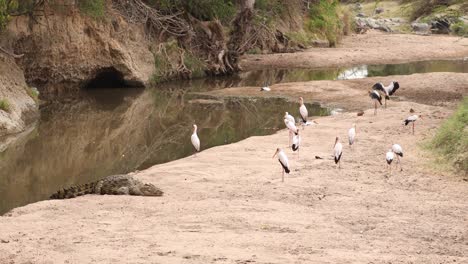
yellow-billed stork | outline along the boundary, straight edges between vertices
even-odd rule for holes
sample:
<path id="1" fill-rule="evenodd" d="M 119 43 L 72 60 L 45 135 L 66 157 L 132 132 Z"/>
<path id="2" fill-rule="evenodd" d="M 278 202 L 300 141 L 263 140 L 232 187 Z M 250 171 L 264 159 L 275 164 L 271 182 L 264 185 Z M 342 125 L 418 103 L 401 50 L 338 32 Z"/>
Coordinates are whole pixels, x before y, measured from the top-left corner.
<path id="1" fill-rule="evenodd" d="M 338 168 L 341 168 L 340 164 L 341 164 L 340 162 L 342 154 L 343 147 L 341 143 L 339 141 L 339 137 L 336 137 L 334 148 L 333 154 L 334 158 L 335 164 L 338 164 Z"/>
<path id="2" fill-rule="evenodd" d="M 193 126 L 193 134 L 191 136 L 191 141 L 197 153 L 198 152 L 200 151 L 200 140 L 197 134 L 197 126 L 195 123 Z M 196 156 L 196 153 L 195 154 Z"/>
<path id="3" fill-rule="evenodd" d="M 282 182 L 284 182 L 284 175 L 285 171 L 288 175 L 290 172 L 290 171 L 288 159 L 286 155 L 282 149 L 278 147 L 274 155 L 273 154 L 273 159 L 277 154 L 278 156 L 278 160 L 282 167 Z"/>
<path id="4" fill-rule="evenodd" d="M 351 128 L 349 129 L 348 134 L 348 139 L 350 147 L 354 144 L 356 135 L 356 124 L 353 124 Z"/>
<path id="5" fill-rule="evenodd" d="M 404 120 L 405 127 L 406 126 L 410 123 L 412 123 L 412 133 L 414 136 L 415 123 L 418 119 L 419 118 L 423 119 L 422 118 L 422 115 L 412 115 L 408 117 Z"/>
<path id="6" fill-rule="evenodd" d="M 392 146 L 392 150 L 397 156 L 396 155 L 397 159 L 397 164 L 401 165 L 400 166 L 401 171 L 403 170 L 402 167 L 400 159 L 400 157 L 403 157 L 403 151 L 402 147 L 398 144 L 393 144 Z"/>
<path id="7" fill-rule="evenodd" d="M 308 115 L 308 111 L 304 103 L 303 97 L 299 97 L 299 101 L 300 105 L 299 110 L 301 118 L 302 121 L 305 126 L 307 123 Z"/>
<path id="8" fill-rule="evenodd" d="M 376 115 L 377 111 L 377 102 L 379 102 L 381 106 L 382 105 L 382 101 L 381 103 L 382 98 L 379 92 L 375 90 L 368 92 L 369 96 L 374 102 L 374 115 Z"/>
<path id="9" fill-rule="evenodd" d="M 394 158 L 394 154 L 392 150 L 388 150 L 388 152 L 386 154 L 386 161 L 388 165 L 390 172 L 391 175 L 391 164 Z"/>
<path id="10" fill-rule="evenodd" d="M 373 90 L 377 90 L 382 91 L 385 95 L 385 109 L 386 107 L 386 101 L 389 100 L 390 100 L 390 96 L 394 94 L 399 88 L 400 87 L 398 82 L 393 81 L 387 86 L 385 86 L 381 83 L 377 83 L 372 86 Z"/>
<path id="11" fill-rule="evenodd" d="M 299 149 L 301 141 L 301 138 L 299 134 L 299 130 L 297 133 L 297 134 L 294 135 L 292 141 L 292 147 L 291 145 L 293 152 L 297 151 L 298 153 L 298 159 L 299 157 Z"/>
<path id="12" fill-rule="evenodd" d="M 291 146 L 291 141 L 294 136 L 298 131 L 298 128 L 296 127 L 294 117 L 293 117 L 286 112 L 285 111 L 284 122 L 289 131 L 288 147 Z"/>

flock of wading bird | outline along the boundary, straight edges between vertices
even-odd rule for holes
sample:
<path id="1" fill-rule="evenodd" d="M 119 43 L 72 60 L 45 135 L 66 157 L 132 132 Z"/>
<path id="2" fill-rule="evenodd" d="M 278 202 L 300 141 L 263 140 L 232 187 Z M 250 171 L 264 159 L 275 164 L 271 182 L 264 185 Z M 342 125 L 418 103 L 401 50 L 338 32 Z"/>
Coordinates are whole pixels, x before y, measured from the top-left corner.
<path id="1" fill-rule="evenodd" d="M 382 97 L 384 97 L 385 109 L 387 105 L 387 100 L 390 100 L 390 96 L 394 94 L 400 87 L 398 82 L 392 81 L 387 87 L 380 83 L 373 84 L 372 91 L 367 92 L 374 103 L 374 115 L 377 114 L 378 103 L 382 106 Z M 299 158 L 299 150 L 301 143 L 300 131 L 296 124 L 295 118 L 286 111 L 284 117 L 284 122 L 289 132 L 289 136 L 288 149 L 290 146 L 293 152 L 297 152 Z M 398 144 L 393 144 L 386 154 L 386 160 L 389 171 L 391 172 L 392 163 L 396 156 L 396 168 L 400 167 L 400 171 L 403 171 L 400 159 L 400 157 L 403 157 L 403 148 Z M 278 155 L 278 160 L 282 168 L 282 181 L 284 181 L 284 173 L 290 174 L 290 167 L 288 158 L 286 154 L 281 148 L 277 148 L 273 156 L 273 158 Z M 299 111 L 300 117 L 299 122 L 303 127 L 315 124 L 319 124 L 315 121 L 308 121 L 308 111 L 305 105 L 302 96 L 299 99 Z M 339 170 L 341 167 L 341 159 L 343 152 L 343 146 L 340 141 L 340 137 L 336 137 L 333 152 L 334 161 L 337 165 Z M 191 141 L 197 153 L 200 151 L 200 140 L 197 134 L 197 124 L 192 125 L 194 129 L 191 137 Z M 404 125 L 412 124 L 412 134 L 414 135 L 415 122 L 420 118 L 422 119 L 422 115 L 411 115 L 404 120 Z M 356 139 L 356 124 L 353 124 L 348 133 L 348 141 L 351 149 Z M 259 90 L 263 92 L 268 92 L 272 90 L 268 86 L 264 86 Z M 320 159 L 322 158 L 316 155 L 316 159 Z M 362 116 L 363 112 L 357 114 Z"/>

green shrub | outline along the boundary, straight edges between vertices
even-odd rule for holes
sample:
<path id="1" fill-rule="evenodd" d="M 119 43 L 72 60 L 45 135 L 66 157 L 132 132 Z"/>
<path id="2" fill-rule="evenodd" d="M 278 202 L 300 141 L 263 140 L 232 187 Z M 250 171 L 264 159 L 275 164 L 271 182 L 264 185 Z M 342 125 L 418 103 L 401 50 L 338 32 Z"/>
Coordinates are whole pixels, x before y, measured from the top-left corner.
<path id="1" fill-rule="evenodd" d="M 430 143 L 429 146 L 432 150 L 441 155 L 443 158 L 457 169 L 468 175 L 468 101 L 468 97 L 465 97 L 463 101 L 453 115 L 441 126 L 436 135 Z"/>
<path id="2" fill-rule="evenodd" d="M 329 42 L 331 46 L 335 46 L 341 33 L 342 29 L 342 23 L 338 13 L 339 1 L 337 0 L 318 0 L 316 3 L 310 6 L 309 15 L 309 19 L 307 23 L 307 27 L 311 32 L 319 34 L 325 36 Z"/>
<path id="3" fill-rule="evenodd" d="M 186 52 L 184 55 L 184 62 L 186 66 L 191 72 L 191 78 L 199 78 L 205 76 L 205 72 L 206 66 L 204 62 L 190 52 Z"/>
<path id="4" fill-rule="evenodd" d="M 0 110 L 2 110 L 6 112 L 10 112 L 11 108 L 9 101 L 6 99 L 0 99 Z"/>
<path id="5" fill-rule="evenodd" d="M 12 1 L 8 0 L 0 0 L 0 31 L 2 31 L 4 29 L 8 22 L 10 18 L 10 15 L 15 12 L 18 8 L 18 2 L 15 0 Z"/>
<path id="6" fill-rule="evenodd" d="M 86 15 L 95 19 L 99 19 L 104 17 L 105 13 L 105 8 L 106 1 L 104 0 L 78 0 L 78 5 L 81 12 Z"/>
<path id="7" fill-rule="evenodd" d="M 451 30 L 457 35 L 464 37 L 468 37 L 468 24 L 466 24 L 462 21 L 459 21 L 451 25 Z"/>
<path id="8" fill-rule="evenodd" d="M 27 94 L 36 102 L 38 102 L 39 92 L 34 88 L 30 87 L 26 87 L 25 89 Z"/>

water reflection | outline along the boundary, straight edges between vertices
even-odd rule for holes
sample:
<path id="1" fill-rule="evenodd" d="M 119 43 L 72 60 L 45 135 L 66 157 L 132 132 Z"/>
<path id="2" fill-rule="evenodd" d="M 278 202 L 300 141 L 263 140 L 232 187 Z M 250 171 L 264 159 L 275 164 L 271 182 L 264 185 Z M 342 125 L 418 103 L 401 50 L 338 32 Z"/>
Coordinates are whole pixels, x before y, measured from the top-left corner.
<path id="1" fill-rule="evenodd" d="M 366 65 L 328 69 L 271 69 L 252 71 L 239 74 L 239 82 L 232 86 L 261 86 L 265 83 L 272 85 L 276 83 L 295 82 L 318 80 L 345 80 L 379 76 L 402 75 L 408 75 L 418 73 L 441 72 L 453 72 L 468 73 L 468 60 L 437 60 L 433 61 L 423 61 L 398 64 L 370 65 Z M 228 85 L 225 87 L 232 87 Z"/>
<path id="2" fill-rule="evenodd" d="M 190 141 L 192 125 L 195 121 L 199 127 L 199 135 L 204 149 L 219 145 L 232 143 L 254 135 L 266 135 L 284 127 L 282 117 L 285 111 L 293 113 L 297 112 L 297 104 L 283 99 L 242 99 L 230 98 L 224 99 L 200 98 L 183 89 L 166 89 L 129 90 L 121 89 L 87 91 L 76 101 L 50 105 L 41 110 L 41 118 L 36 128 L 26 136 L 8 147 L 4 152 L 0 153 L 0 214 L 13 207 L 44 199 L 61 187 L 84 183 L 112 174 L 128 172 L 191 155 L 193 151 Z M 329 112 L 318 105 L 308 105 L 311 115 L 325 115 Z"/>

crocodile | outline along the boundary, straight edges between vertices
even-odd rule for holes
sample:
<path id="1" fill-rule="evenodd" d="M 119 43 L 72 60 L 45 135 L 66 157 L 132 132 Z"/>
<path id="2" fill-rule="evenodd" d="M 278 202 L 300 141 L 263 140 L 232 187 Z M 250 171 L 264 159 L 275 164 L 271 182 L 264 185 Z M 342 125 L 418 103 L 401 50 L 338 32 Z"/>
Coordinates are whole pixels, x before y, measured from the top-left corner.
<path id="1" fill-rule="evenodd" d="M 77 186 L 74 186 L 60 190 L 50 196 L 50 199 L 66 199 L 73 198 L 87 194 L 116 195 L 125 195 L 148 196 L 163 196 L 163 191 L 149 183 L 143 183 L 129 175 L 111 175 L 97 181 Z"/>

